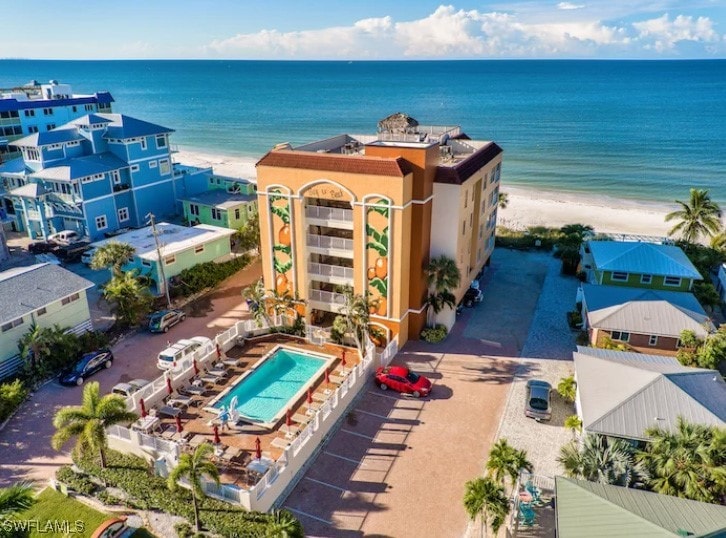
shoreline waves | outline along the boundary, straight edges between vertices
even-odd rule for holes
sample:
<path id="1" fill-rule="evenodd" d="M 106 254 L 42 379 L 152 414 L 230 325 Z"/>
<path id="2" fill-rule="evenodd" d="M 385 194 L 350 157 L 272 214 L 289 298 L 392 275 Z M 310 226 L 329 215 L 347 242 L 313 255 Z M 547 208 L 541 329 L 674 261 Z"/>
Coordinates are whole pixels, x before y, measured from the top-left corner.
<path id="1" fill-rule="evenodd" d="M 597 232 L 632 234 L 651 236 L 666 236 L 670 225 L 664 221 L 665 214 L 675 209 L 675 205 L 615 198 L 607 196 L 584 195 L 571 192 L 563 192 L 509 185 L 504 182 L 500 191 L 508 193 L 509 202 L 507 208 L 499 211 L 498 221 L 500 225 L 516 229 L 523 229 L 529 226 L 543 226 L 558 227 L 565 224 L 580 223 L 593 226 Z M 184 164 L 202 167 L 213 167 L 215 174 L 255 180 L 255 165 L 257 158 L 243 156 L 235 157 L 229 155 L 213 154 L 193 149 L 180 149 L 176 156 L 177 161 Z"/>

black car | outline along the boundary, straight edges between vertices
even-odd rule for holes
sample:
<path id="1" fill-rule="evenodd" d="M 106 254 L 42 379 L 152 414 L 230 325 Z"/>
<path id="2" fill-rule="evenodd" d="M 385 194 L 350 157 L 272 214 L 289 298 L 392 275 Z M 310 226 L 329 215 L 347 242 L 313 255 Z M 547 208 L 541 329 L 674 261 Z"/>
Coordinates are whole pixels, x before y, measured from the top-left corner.
<path id="1" fill-rule="evenodd" d="M 91 248 L 89 242 L 78 242 L 73 244 L 59 246 L 54 249 L 53 252 L 63 263 L 75 263 L 80 261 L 82 254 Z"/>
<path id="2" fill-rule="evenodd" d="M 46 241 L 40 241 L 29 244 L 27 248 L 29 253 L 34 254 L 41 254 L 48 253 L 54 250 L 58 246 L 55 243 Z"/>
<path id="3" fill-rule="evenodd" d="M 64 385 L 82 385 L 87 378 L 102 368 L 111 368 L 114 358 L 111 351 L 106 349 L 85 353 L 76 363 L 76 364 L 62 373 L 59 378 L 59 382 Z"/>

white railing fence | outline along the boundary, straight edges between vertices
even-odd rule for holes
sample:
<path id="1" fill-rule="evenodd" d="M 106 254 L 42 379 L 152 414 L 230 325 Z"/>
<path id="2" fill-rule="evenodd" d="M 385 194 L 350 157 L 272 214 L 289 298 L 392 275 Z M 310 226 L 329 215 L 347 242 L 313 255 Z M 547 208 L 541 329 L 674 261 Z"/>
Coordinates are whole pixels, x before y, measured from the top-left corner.
<path id="1" fill-rule="evenodd" d="M 353 222 L 353 212 L 351 209 L 333 208 L 318 206 L 307 206 L 305 210 L 306 217 L 315 219 L 326 220 L 332 220 L 348 222 Z"/>
<path id="2" fill-rule="evenodd" d="M 353 268 L 323 264 L 312 262 L 308 262 L 308 274 L 313 275 L 332 277 L 347 279 L 352 280 L 354 277 L 354 272 Z"/>
<path id="3" fill-rule="evenodd" d="M 344 306 L 346 299 L 344 294 L 340 293 L 331 292 L 320 290 L 309 290 L 309 300 L 314 301 L 331 304 L 336 304 Z"/>
<path id="4" fill-rule="evenodd" d="M 336 237 L 332 237 L 312 234 L 307 234 L 307 246 L 320 248 L 352 251 L 354 247 L 354 243 L 353 240 Z"/>

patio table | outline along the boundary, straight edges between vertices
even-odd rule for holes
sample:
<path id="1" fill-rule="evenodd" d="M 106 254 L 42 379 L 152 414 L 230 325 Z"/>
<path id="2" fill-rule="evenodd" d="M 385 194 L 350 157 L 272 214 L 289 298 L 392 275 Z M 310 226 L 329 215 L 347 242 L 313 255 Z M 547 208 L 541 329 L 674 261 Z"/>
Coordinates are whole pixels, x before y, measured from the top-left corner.
<path id="1" fill-rule="evenodd" d="M 159 425 L 160 421 L 159 417 L 148 415 L 143 418 L 141 418 L 132 424 L 132 429 L 140 431 L 144 433 L 148 433 L 152 431 Z"/>
<path id="2" fill-rule="evenodd" d="M 206 437 L 203 435 L 195 435 L 190 438 L 188 445 L 192 448 L 195 448 L 202 444 L 206 441 Z"/>
<path id="3" fill-rule="evenodd" d="M 272 459 L 263 456 L 261 459 L 254 459 L 245 466 L 246 470 L 257 473 L 263 476 L 267 470 L 275 463 Z"/>
<path id="4" fill-rule="evenodd" d="M 228 446 L 221 456 L 222 459 L 226 461 L 230 461 L 235 458 L 240 456 L 242 454 L 243 450 L 237 447 Z"/>

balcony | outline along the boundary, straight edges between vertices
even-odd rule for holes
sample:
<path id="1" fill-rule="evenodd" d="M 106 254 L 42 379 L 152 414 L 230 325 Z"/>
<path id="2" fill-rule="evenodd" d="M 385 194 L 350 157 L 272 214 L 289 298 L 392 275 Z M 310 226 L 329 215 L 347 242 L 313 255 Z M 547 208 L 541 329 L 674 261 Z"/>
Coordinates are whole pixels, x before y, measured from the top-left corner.
<path id="1" fill-rule="evenodd" d="M 307 206 L 305 209 L 305 214 L 309 224 L 327 227 L 347 229 L 353 230 L 353 213 L 352 209 L 335 208 L 319 206 Z"/>
<path id="2" fill-rule="evenodd" d="M 353 286 L 354 272 L 353 268 L 309 262 L 308 265 L 308 275 L 314 280 L 333 284 Z"/>
<path id="3" fill-rule="evenodd" d="M 352 259 L 354 255 L 353 249 L 355 243 L 350 239 L 311 234 L 307 234 L 307 239 L 306 243 L 309 250 L 315 253 Z"/>
<path id="4" fill-rule="evenodd" d="M 338 313 L 345 304 L 345 295 L 340 293 L 331 292 L 313 289 L 309 291 L 308 298 L 308 302 L 313 308 Z"/>
<path id="5" fill-rule="evenodd" d="M 117 184 L 113 184 L 113 191 L 116 192 L 120 192 L 128 190 L 131 188 L 130 184 L 126 183 L 121 183 Z"/>

